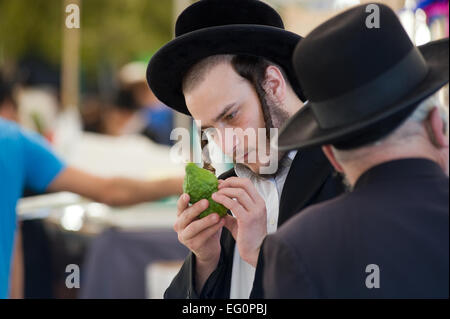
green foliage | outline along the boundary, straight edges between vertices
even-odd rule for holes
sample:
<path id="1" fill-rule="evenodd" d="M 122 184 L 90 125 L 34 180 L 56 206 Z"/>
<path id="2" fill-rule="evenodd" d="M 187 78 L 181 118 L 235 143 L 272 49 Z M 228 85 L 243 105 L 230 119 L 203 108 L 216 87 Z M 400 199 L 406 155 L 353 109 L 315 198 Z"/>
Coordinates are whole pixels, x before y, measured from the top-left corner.
<path id="1" fill-rule="evenodd" d="M 3 58 L 7 60 L 18 60 L 22 56 L 32 54 L 45 57 L 48 61 L 56 63 L 60 60 L 61 40 L 62 10 L 62 0 L 0 0 L 0 48 Z"/>
<path id="2" fill-rule="evenodd" d="M 110 63 L 116 67 L 128 62 L 133 59 L 153 53 L 171 38 L 173 26 L 172 15 L 172 0 L 83 0 L 80 7 L 81 15 L 81 64 L 88 74 L 96 71 L 100 63 Z M 66 16 L 63 0 L 0 0 L 0 68 L 3 61 L 16 61 L 26 55 L 32 54 L 42 57 L 49 62 L 55 64 L 60 64 L 61 58 L 62 30 Z"/>

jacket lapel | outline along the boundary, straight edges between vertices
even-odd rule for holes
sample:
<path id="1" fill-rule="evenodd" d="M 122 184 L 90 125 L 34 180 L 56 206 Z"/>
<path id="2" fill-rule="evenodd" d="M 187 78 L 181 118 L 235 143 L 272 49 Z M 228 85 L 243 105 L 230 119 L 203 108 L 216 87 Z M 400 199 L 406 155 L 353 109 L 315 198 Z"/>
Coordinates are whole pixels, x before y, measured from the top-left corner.
<path id="1" fill-rule="evenodd" d="M 321 186 L 332 173 L 331 166 L 320 148 L 313 148 L 301 151 L 298 151 L 292 163 L 281 194 L 279 211 L 278 226 L 282 225 L 283 223 L 302 209 L 307 205 L 312 197 L 319 191 Z"/>

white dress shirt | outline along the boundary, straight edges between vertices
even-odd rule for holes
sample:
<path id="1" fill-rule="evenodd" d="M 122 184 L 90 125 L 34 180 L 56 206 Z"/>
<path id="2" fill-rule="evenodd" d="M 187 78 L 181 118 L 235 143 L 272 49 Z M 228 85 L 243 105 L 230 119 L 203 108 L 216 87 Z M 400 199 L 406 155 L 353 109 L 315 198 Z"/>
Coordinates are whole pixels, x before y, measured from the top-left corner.
<path id="1" fill-rule="evenodd" d="M 295 150 L 288 153 L 288 155 L 279 163 L 280 169 L 275 176 L 270 178 L 262 177 L 254 173 L 247 167 L 241 164 L 236 164 L 235 170 L 237 177 L 249 178 L 262 198 L 265 199 L 267 218 L 267 234 L 274 233 L 277 229 L 279 210 L 279 203 L 283 187 L 292 162 L 297 152 Z M 255 268 L 243 260 L 239 254 L 237 245 L 235 245 L 234 252 L 232 271 L 230 294 L 230 299 L 248 299 L 250 295 L 255 275 Z"/>

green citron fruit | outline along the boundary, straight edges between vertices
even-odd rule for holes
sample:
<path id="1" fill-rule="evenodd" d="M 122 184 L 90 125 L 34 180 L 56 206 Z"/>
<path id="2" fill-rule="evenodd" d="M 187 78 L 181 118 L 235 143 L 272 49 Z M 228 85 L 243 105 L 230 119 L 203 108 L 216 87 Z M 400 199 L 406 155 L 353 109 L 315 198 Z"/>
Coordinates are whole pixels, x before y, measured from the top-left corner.
<path id="1" fill-rule="evenodd" d="M 209 202 L 208 208 L 199 215 L 199 219 L 205 217 L 212 213 L 216 213 L 223 218 L 227 213 L 227 208 L 211 199 L 211 195 L 218 190 L 218 180 L 213 173 L 205 169 L 199 167 L 193 163 L 188 163 L 185 169 L 186 173 L 183 185 L 183 191 L 190 196 L 190 203 L 195 203 L 203 199 L 207 199 Z"/>

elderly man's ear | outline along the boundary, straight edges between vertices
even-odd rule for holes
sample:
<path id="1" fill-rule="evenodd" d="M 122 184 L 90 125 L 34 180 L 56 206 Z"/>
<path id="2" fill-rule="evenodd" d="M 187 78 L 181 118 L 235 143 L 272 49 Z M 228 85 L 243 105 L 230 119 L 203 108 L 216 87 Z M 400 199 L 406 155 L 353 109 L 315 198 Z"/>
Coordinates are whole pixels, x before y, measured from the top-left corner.
<path id="1" fill-rule="evenodd" d="M 322 150 L 327 158 L 337 172 L 342 173 L 344 172 L 343 168 L 337 160 L 333 151 L 331 145 L 324 145 L 323 147 L 322 145 Z"/>
<path id="2" fill-rule="evenodd" d="M 426 129 L 430 139 L 433 144 L 437 150 L 437 158 L 440 165 L 446 174 L 449 175 L 450 168 L 449 167 L 449 143 L 448 128 L 446 123 L 442 118 L 440 112 L 436 106 L 429 114 L 425 124 Z"/>
<path id="3" fill-rule="evenodd" d="M 443 120 L 441 116 L 437 107 L 435 107 L 429 114 L 426 123 L 426 127 L 430 138 L 432 142 L 436 147 L 440 149 L 449 147 L 449 142 L 447 132 L 446 134 L 447 129 L 446 125 Z"/>

